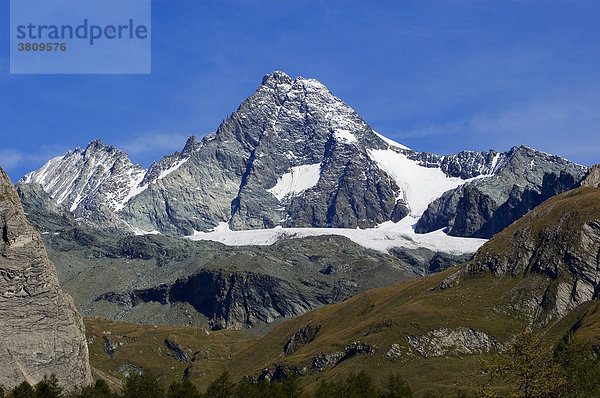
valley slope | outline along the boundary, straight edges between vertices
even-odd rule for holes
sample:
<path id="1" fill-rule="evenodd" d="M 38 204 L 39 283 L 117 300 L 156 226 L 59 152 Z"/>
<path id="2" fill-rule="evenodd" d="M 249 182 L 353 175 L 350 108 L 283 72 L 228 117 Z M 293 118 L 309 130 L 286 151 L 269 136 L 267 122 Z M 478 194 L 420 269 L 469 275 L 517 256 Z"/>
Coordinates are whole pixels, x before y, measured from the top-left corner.
<path id="1" fill-rule="evenodd" d="M 361 293 L 339 304 L 323 306 L 284 323 L 256 342 L 249 341 L 238 335 L 238 344 L 229 360 L 214 361 L 198 358 L 188 362 L 187 372 L 194 381 L 204 386 L 223 369 L 228 369 L 236 379 L 249 375 L 276 378 L 295 373 L 302 374 L 301 383 L 310 389 L 321 380 L 342 376 L 363 368 L 380 383 L 391 372 L 398 372 L 409 381 L 411 388 L 421 397 L 427 388 L 451 394 L 456 388 L 471 391 L 489 378 L 480 372 L 480 360 L 504 349 L 518 331 L 530 327 L 543 338 L 544 344 L 553 345 L 569 330 L 598 342 L 598 269 L 600 205 L 600 188 L 583 187 L 551 198 L 487 242 L 470 261 L 435 275 Z"/>

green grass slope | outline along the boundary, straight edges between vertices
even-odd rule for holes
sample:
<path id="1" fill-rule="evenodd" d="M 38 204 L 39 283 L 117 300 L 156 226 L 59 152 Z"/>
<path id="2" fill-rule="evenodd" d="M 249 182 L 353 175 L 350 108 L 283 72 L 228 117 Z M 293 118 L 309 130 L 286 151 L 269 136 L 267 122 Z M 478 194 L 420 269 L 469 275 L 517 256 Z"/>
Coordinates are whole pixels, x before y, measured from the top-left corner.
<path id="1" fill-rule="evenodd" d="M 125 362 L 142 367 L 169 381 L 187 375 L 201 388 L 205 387 L 223 370 L 228 370 L 237 381 L 246 375 L 257 376 L 267 369 L 276 374 L 295 372 L 301 374 L 301 384 L 310 392 L 321 380 L 344 376 L 359 369 L 364 369 L 378 382 L 382 383 L 390 373 L 400 373 L 419 397 L 429 390 L 450 394 L 459 389 L 472 392 L 479 385 L 489 380 L 480 370 L 480 359 L 491 356 L 511 341 L 512 336 L 532 324 L 548 346 L 553 345 L 570 330 L 600 345 L 600 309 L 596 299 L 579 303 L 565 314 L 551 318 L 553 322 L 539 322 L 539 315 L 549 310 L 545 301 L 557 280 L 566 281 L 579 278 L 577 266 L 569 268 L 568 257 L 556 262 L 559 272 L 552 274 L 540 266 L 548 253 L 565 256 L 585 243 L 582 252 L 598 253 L 600 242 L 584 242 L 581 232 L 585 226 L 600 220 L 600 188 L 581 188 L 550 199 L 496 236 L 483 246 L 472 261 L 435 275 L 365 292 L 338 304 L 321 307 L 279 325 L 264 337 L 256 340 L 243 332 L 224 331 L 205 333 L 201 329 L 142 326 L 87 319 L 88 335 L 96 337 L 90 347 L 92 365 L 109 374 L 119 376 L 119 369 Z M 194 360 L 184 363 L 175 361 L 163 342 L 169 335 L 192 352 Z M 109 330 L 125 343 L 111 358 L 104 352 L 103 335 Z M 334 353 L 342 353 L 322 371 L 313 367 L 315 356 L 337 357 Z M 303 329 L 311 331 L 300 340 L 294 352 L 283 350 L 287 343 Z M 358 342 L 369 347 L 369 353 L 347 347 Z M 506 266 L 503 272 L 494 267 L 499 264 Z"/>

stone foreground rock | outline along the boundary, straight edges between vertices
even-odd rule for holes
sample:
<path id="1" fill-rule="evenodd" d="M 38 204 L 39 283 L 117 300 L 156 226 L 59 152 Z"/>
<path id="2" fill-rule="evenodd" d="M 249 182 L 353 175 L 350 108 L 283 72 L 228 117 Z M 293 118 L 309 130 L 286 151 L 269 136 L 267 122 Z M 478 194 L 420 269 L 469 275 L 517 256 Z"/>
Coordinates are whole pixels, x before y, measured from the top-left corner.
<path id="1" fill-rule="evenodd" d="M 46 375 L 55 374 L 62 385 L 68 388 L 91 383 L 92 379 L 82 319 L 76 310 L 71 298 L 61 290 L 54 266 L 49 260 L 39 234 L 27 221 L 15 188 L 5 172 L 0 167 L 0 365 L 0 385 L 10 388 L 25 380 L 31 384 L 37 383 Z"/>

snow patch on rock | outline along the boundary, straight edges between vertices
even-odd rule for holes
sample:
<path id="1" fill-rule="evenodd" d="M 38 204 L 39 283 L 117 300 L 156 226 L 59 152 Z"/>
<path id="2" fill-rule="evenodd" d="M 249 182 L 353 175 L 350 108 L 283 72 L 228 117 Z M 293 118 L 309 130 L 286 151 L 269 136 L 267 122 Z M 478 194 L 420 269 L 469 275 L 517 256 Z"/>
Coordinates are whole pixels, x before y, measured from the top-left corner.
<path id="1" fill-rule="evenodd" d="M 338 140 L 349 144 L 353 143 L 356 143 L 357 141 L 356 137 L 350 131 L 342 129 L 341 129 L 334 132 L 334 137 Z"/>
<path id="2" fill-rule="evenodd" d="M 290 172 L 286 173 L 279 177 L 275 186 L 267 190 L 280 201 L 288 196 L 295 196 L 311 188 L 317 184 L 320 177 L 321 164 L 319 163 L 306 165 L 296 166 L 291 168 Z"/>

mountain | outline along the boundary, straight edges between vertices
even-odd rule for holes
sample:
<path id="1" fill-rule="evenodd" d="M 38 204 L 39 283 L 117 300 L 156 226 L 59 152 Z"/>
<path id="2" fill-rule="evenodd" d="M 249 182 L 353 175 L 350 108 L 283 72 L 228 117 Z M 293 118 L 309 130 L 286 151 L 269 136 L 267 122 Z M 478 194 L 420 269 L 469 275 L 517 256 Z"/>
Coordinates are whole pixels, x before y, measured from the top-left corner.
<path id="1" fill-rule="evenodd" d="M 446 156 L 413 151 L 374 132 L 359 115 L 318 81 L 299 77 L 294 79 L 278 71 L 265 76 L 257 90 L 211 134 L 207 135 L 198 143 L 192 135 L 182 151 L 165 157 L 146 170 L 130 161 L 125 153 L 96 139 L 84 150 L 79 149 L 51 160 L 40 169 L 25 176 L 19 184 L 39 183 L 55 203 L 69 209 L 82 223 L 123 233 L 158 233 L 180 236 L 226 228 L 236 230 L 293 227 L 371 228 L 388 221 L 396 222 L 406 217 L 417 222 L 417 232 L 428 232 L 446 227 L 451 235 L 488 238 L 551 195 L 575 187 L 586 174 L 586 167 L 525 147 L 516 147 L 504 153 L 466 151 Z"/>
<path id="2" fill-rule="evenodd" d="M 569 331 L 589 339 L 597 348 L 600 344 L 598 329 L 600 316 L 598 255 L 600 251 L 600 188 L 582 187 L 549 199 L 483 245 L 472 260 L 440 273 L 361 293 L 341 303 L 320 307 L 281 324 L 260 339 L 237 332 L 216 331 L 208 334 L 190 329 L 176 331 L 171 328 L 143 329 L 135 339 L 128 338 L 136 326 L 96 320 L 90 320 L 97 343 L 90 348 L 99 354 L 95 359 L 103 368 L 116 375 L 125 358 L 134 358 L 132 365 L 161 373 L 159 353 L 166 349 L 163 336 L 179 342 L 180 347 L 195 354 L 182 363 L 176 361 L 174 353 L 169 354 L 163 367 L 172 379 L 184 373 L 195 383 L 205 387 L 226 368 L 237 381 L 246 375 L 260 379 L 280 379 L 292 374 L 300 375 L 299 383 L 311 391 L 322 380 L 340 379 L 357 370 L 364 370 L 382 385 L 390 373 L 400 373 L 417 396 L 425 396 L 428 389 L 446 396 L 454 396 L 456 389 L 474 393 L 477 385 L 489 383 L 489 376 L 481 372 L 481 360 L 505 350 L 519 331 L 529 328 L 542 339 L 544 346 L 553 348 Z M 107 330 L 116 341 L 126 341 L 119 354 L 112 357 L 102 352 L 101 341 Z M 154 353 L 143 358 L 135 353 L 142 351 Z M 495 380 L 496 387 L 506 387 L 501 380 Z"/>
<path id="3" fill-rule="evenodd" d="M 512 148 L 505 156 L 504 164 L 494 176 L 473 181 L 444 193 L 430 204 L 416 225 L 416 232 L 424 233 L 447 227 L 449 235 L 485 238 L 490 238 L 545 200 L 559 193 L 578 187 L 587 173 L 587 169 L 557 156 L 549 155 L 523 146 Z"/>
<path id="4" fill-rule="evenodd" d="M 61 290 L 54 267 L 48 258 L 39 234 L 27 221 L 14 186 L 4 171 L 0 168 L 0 229 L 2 233 L 0 244 L 0 338 L 0 385 L 11 388 L 25 380 L 33 385 L 54 372 L 62 385 L 70 387 L 90 384 L 92 380 L 82 318 L 77 312 L 71 298 Z"/>

